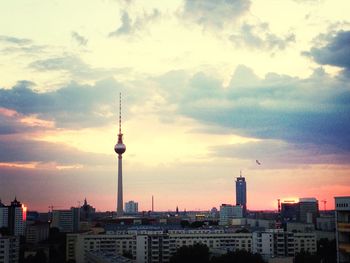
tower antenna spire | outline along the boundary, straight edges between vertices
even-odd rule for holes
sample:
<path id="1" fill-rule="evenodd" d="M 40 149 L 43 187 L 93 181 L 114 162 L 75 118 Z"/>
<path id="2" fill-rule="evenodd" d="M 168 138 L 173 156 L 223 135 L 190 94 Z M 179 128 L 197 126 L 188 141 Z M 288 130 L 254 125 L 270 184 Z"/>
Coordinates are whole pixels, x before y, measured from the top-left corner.
<path id="1" fill-rule="evenodd" d="M 119 134 L 121 134 L 121 93 L 120 91 L 119 98 Z"/>

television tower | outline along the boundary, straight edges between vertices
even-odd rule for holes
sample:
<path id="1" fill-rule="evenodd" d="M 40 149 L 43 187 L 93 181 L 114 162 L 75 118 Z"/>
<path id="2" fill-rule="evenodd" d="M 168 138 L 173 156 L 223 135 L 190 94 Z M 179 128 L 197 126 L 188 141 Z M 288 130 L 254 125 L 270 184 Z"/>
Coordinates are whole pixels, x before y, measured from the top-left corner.
<path id="1" fill-rule="evenodd" d="M 118 155 L 118 180 L 117 201 L 117 217 L 123 216 L 123 194 L 122 173 L 122 154 L 125 152 L 126 148 L 125 144 L 123 142 L 123 135 L 121 132 L 121 94 L 120 92 L 119 103 L 119 128 L 118 141 L 114 148 L 115 151 Z"/>

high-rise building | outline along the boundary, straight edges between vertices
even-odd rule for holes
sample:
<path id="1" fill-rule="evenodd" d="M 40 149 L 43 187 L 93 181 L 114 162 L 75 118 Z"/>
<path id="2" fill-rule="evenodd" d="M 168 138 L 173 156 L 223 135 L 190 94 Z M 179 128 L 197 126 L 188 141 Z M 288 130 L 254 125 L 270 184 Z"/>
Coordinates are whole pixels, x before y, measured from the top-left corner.
<path id="1" fill-rule="evenodd" d="M 19 236 L 20 235 L 24 236 L 25 235 L 26 217 L 27 208 L 22 204 L 15 198 L 11 203 L 11 205 L 7 207 L 8 209 L 8 227 L 11 235 Z"/>
<path id="2" fill-rule="evenodd" d="M 300 222 L 311 223 L 316 224 L 316 219 L 319 215 L 319 211 L 318 200 L 315 198 L 300 198 L 299 201 L 299 220 Z"/>
<path id="3" fill-rule="evenodd" d="M 0 228 L 3 227 L 8 227 L 8 207 L 4 205 L 1 201 L 0 199 Z"/>
<path id="4" fill-rule="evenodd" d="M 281 203 L 281 216 L 283 221 L 295 221 L 298 219 L 299 211 L 299 203 L 297 203 L 293 200 L 286 200 Z"/>
<path id="5" fill-rule="evenodd" d="M 131 201 L 125 203 L 125 213 L 130 214 L 138 213 L 138 203 L 131 200 Z"/>
<path id="6" fill-rule="evenodd" d="M 240 173 L 240 177 L 237 177 L 236 180 L 236 205 L 241 205 L 243 208 L 243 214 L 245 215 L 247 207 L 247 203 L 246 188 L 246 184 L 245 177 L 243 177 L 241 171 Z"/>
<path id="7" fill-rule="evenodd" d="M 52 220 L 51 227 L 55 227 L 57 228 L 62 232 L 75 232 L 79 231 L 80 217 L 80 208 L 75 208 L 73 207 L 69 210 L 53 210 L 52 213 Z"/>
<path id="8" fill-rule="evenodd" d="M 118 141 L 114 148 L 115 151 L 118 155 L 118 183 L 117 204 L 117 216 L 122 216 L 123 214 L 123 197 L 122 168 L 122 154 L 126 151 L 126 147 L 124 143 L 123 142 L 123 135 L 121 132 L 121 95 L 120 93 L 119 116 L 119 128 Z"/>
<path id="9" fill-rule="evenodd" d="M 88 203 L 85 197 L 83 206 L 80 207 L 80 219 L 83 221 L 91 221 L 95 213 L 96 209 L 90 205 Z"/>
<path id="10" fill-rule="evenodd" d="M 337 253 L 337 262 L 340 263 L 350 262 L 350 195 L 345 197 L 335 197 L 335 206 L 336 218 L 335 216 L 336 224 L 336 231 Z"/>

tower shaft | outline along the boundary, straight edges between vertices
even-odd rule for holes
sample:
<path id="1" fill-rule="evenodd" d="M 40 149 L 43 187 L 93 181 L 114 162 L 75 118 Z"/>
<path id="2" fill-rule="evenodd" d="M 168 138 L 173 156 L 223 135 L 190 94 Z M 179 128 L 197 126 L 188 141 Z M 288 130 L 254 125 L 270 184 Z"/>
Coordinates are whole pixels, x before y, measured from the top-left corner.
<path id="1" fill-rule="evenodd" d="M 118 183 L 117 200 L 117 216 L 122 216 L 123 214 L 123 188 L 122 171 L 122 156 L 120 153 L 118 156 Z"/>

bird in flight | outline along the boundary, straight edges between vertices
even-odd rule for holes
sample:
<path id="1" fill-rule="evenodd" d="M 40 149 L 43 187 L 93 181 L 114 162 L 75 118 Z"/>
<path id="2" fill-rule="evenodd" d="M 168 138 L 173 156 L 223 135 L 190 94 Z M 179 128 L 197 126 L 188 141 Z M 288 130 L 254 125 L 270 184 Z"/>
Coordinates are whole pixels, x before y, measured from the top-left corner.
<path id="1" fill-rule="evenodd" d="M 258 161 L 260 160 L 256 160 L 256 162 L 259 166 L 260 165 L 262 164 Z"/>

